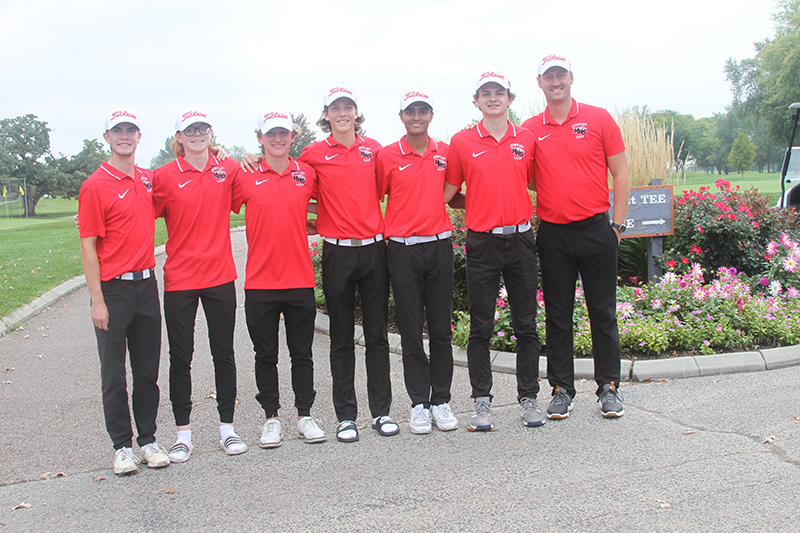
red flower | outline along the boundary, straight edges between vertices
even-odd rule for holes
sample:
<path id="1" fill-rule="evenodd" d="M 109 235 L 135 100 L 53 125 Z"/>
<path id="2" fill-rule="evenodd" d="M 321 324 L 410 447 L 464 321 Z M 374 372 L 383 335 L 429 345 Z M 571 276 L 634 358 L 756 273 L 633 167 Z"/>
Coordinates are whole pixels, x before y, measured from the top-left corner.
<path id="1" fill-rule="evenodd" d="M 690 262 L 685 256 L 681 258 L 681 261 L 685 264 L 689 264 Z"/>
<path id="2" fill-rule="evenodd" d="M 696 245 L 694 245 L 691 247 L 691 251 L 695 253 L 702 253 L 702 248 Z"/>
<path id="3" fill-rule="evenodd" d="M 669 260 L 667 263 L 668 268 L 673 269 L 675 268 L 676 264 L 677 263 L 673 260 Z"/>

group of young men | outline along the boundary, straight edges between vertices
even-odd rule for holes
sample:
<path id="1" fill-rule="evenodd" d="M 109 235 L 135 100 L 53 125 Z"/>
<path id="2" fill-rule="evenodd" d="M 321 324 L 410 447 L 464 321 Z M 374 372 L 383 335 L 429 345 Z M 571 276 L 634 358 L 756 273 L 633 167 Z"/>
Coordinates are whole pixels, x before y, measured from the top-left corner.
<path id="1" fill-rule="evenodd" d="M 311 348 L 314 322 L 313 275 L 306 237 L 307 212 L 317 212 L 316 229 L 323 237 L 322 278 L 330 324 L 330 358 L 337 441 L 358 441 L 354 336 L 356 295 L 360 299 L 366 348 L 367 390 L 373 429 L 385 437 L 399 433 L 399 424 L 389 415 L 392 397 L 389 369 L 388 296 L 391 281 L 402 345 L 405 385 L 411 401 L 409 430 L 418 434 L 457 429 L 458 421 L 449 405 L 453 368 L 451 341 L 453 257 L 447 204 L 465 209 L 467 272 L 470 329 L 467 353 L 474 408 L 467 430 L 492 431 L 492 377 L 489 348 L 501 275 L 507 289 L 517 347 L 517 390 L 523 424 L 532 427 L 569 416 L 575 394 L 572 337 L 575 282 L 580 274 L 591 321 L 598 399 L 603 417 L 623 416 L 615 298 L 617 251 L 624 224 L 630 185 L 621 132 L 606 110 L 579 103 L 571 98 L 572 65 L 562 56 L 547 56 L 538 64 L 538 83 L 545 95 L 548 108 L 519 127 L 508 121 L 508 109 L 514 99 L 509 80 L 499 72 L 484 72 L 477 81 L 473 101 L 484 117 L 475 127 L 455 134 L 448 145 L 427 135 L 435 106 L 425 91 L 409 90 L 400 101 L 400 117 L 408 134 L 386 147 L 359 134 L 364 120 L 352 89 L 334 86 L 325 97 L 319 125 L 330 136 L 305 148 L 297 162 L 287 155 L 295 134 L 288 113 L 275 107 L 260 117 L 257 134 L 263 155 L 245 157 L 240 168 L 211 149 L 211 122 L 201 109 L 184 110 L 176 122 L 176 161 L 152 172 L 134 166 L 134 152 L 140 136 L 138 120 L 130 110 L 118 109 L 107 118 L 105 137 L 113 156 L 83 184 L 79 204 L 81 247 L 100 354 L 106 424 L 116 451 L 114 469 L 118 475 L 136 471 L 125 377 L 126 340 L 133 374 L 133 408 L 142 455 L 150 468 L 188 460 L 191 453 L 191 362 L 197 302 L 204 302 L 219 394 L 220 445 L 229 455 L 243 453 L 248 447 L 232 428 L 236 388 L 232 341 L 236 299 L 227 218 L 245 204 L 248 253 L 245 284 L 247 325 L 255 350 L 257 397 L 267 417 L 259 444 L 266 448 L 282 444 L 277 366 L 279 317 L 285 318 L 299 433 L 308 442 L 323 442 L 326 435 L 309 413 L 315 397 Z M 153 268 L 153 218 L 164 215 L 168 231 L 164 308 L 170 343 L 170 393 L 177 426 L 177 440 L 168 453 L 154 441 L 161 317 Z M 548 377 L 554 395 L 545 413 L 537 402 L 540 345 L 536 328 L 539 255 L 546 314 Z M 540 223 L 536 237 L 530 223 L 534 210 L 528 190 L 536 190 Z M 608 171 L 614 180 L 614 212 L 609 220 Z M 427 323 L 429 351 L 425 353 L 422 330 Z"/>

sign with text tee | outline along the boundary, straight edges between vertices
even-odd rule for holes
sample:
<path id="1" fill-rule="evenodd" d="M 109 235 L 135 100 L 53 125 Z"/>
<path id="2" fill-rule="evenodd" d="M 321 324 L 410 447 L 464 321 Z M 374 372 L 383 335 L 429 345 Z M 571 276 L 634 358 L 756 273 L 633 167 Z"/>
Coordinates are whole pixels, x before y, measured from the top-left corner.
<path id="1" fill-rule="evenodd" d="M 627 215 L 624 223 L 626 230 L 622 237 L 646 237 L 670 235 L 674 234 L 674 218 L 673 187 L 668 185 L 631 187 Z M 608 212 L 610 220 L 613 216 L 613 189 L 610 193 L 611 208 Z"/>

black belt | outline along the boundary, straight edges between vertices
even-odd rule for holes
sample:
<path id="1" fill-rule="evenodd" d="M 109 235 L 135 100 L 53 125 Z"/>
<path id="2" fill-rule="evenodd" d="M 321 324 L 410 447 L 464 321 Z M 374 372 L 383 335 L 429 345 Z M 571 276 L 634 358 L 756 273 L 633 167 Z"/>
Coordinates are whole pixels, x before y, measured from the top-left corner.
<path id="1" fill-rule="evenodd" d="M 609 220 L 608 213 L 604 211 L 603 213 L 599 213 L 591 217 L 584 220 L 571 222 L 564 225 L 577 229 L 580 229 L 589 227 L 594 226 L 601 222 L 608 224 Z"/>

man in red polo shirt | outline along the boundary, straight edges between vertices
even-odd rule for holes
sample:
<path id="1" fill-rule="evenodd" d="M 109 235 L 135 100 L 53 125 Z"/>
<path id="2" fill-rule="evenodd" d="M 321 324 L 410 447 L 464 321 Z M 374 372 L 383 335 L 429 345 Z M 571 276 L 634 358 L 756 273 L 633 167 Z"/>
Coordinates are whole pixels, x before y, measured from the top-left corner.
<path id="1" fill-rule="evenodd" d="M 618 417 L 624 414 L 622 400 L 618 392 L 620 380 L 620 348 L 616 316 L 617 253 L 627 211 L 630 183 L 625 148 L 619 128 L 606 110 L 577 102 L 570 96 L 573 77 L 570 63 L 562 56 L 548 55 L 538 65 L 538 83 L 546 98 L 547 106 L 543 113 L 526 121 L 523 126 L 532 131 L 538 139 L 535 164 L 538 215 L 541 220 L 537 235 L 537 245 L 541 255 L 543 292 L 546 308 L 548 379 L 553 389 L 553 398 L 547 410 L 548 419 L 563 419 L 569 416 L 575 394 L 574 379 L 573 331 L 574 292 L 577 276 L 581 278 L 591 325 L 597 395 L 603 417 Z M 611 222 L 607 214 L 609 207 L 608 171 L 613 177 L 614 210 Z"/>
<path id="2" fill-rule="evenodd" d="M 221 448 L 229 455 L 244 453 L 248 447 L 234 431 L 233 421 L 237 390 L 233 344 L 236 309 L 236 293 L 234 284 L 237 274 L 231 249 L 230 230 L 231 191 L 240 165 L 232 159 L 219 160 L 213 153 L 211 143 L 214 133 L 210 119 L 204 109 L 188 108 L 178 114 L 175 124 L 175 137 L 171 145 L 177 159 L 157 169 L 154 174 L 153 196 L 155 216 L 165 218 L 168 236 L 166 244 L 167 259 L 164 268 L 164 314 L 170 346 L 170 397 L 177 429 L 176 443 L 169 450 L 171 462 L 183 462 L 189 459 L 193 448 L 190 421 L 192 406 L 191 394 L 192 390 L 191 370 L 198 303 L 202 301 L 208 328 L 209 344 L 214 365 Z"/>
<path id="3" fill-rule="evenodd" d="M 388 193 L 385 216 L 385 234 L 388 240 L 387 258 L 395 302 L 396 320 L 401 336 L 405 384 L 412 404 L 409 426 L 412 433 L 431 433 L 431 415 L 441 431 L 457 429 L 458 423 L 449 406 L 453 367 L 451 339 L 453 272 L 453 255 L 450 234 L 451 223 L 443 202 L 443 191 L 449 146 L 428 137 L 428 127 L 433 117 L 433 109 L 429 96 L 421 91 L 413 90 L 406 92 L 400 102 L 400 118 L 408 133 L 397 142 L 384 147 L 377 155 L 378 190 L 382 198 Z M 423 345 L 423 324 L 427 318 L 429 338 L 430 361 Z"/>
<path id="4" fill-rule="evenodd" d="M 322 115 L 317 125 L 330 134 L 326 139 L 306 147 L 299 158 L 300 162 L 308 164 L 318 173 L 318 207 L 317 230 L 324 237 L 322 266 L 323 288 L 330 320 L 331 349 L 330 353 L 334 407 L 340 423 L 337 432 L 337 440 L 352 443 L 359 438 L 356 424 L 357 406 L 354 384 L 355 361 L 354 316 L 356 288 L 360 297 L 366 350 L 367 386 L 373 428 L 384 436 L 396 435 L 400 428 L 390 416 L 391 390 L 388 333 L 388 289 L 389 279 L 384 238 L 384 223 L 379 203 L 375 170 L 375 158 L 382 145 L 359 134 L 364 118 L 358 111 L 356 96 L 348 87 L 336 86 L 329 90 L 325 98 Z"/>
<path id="5" fill-rule="evenodd" d="M 120 108 L 112 111 L 106 119 L 104 139 L 110 145 L 111 157 L 82 184 L 79 196 L 81 255 L 84 272 L 91 299 L 91 316 L 97 339 L 101 368 L 102 392 L 106 427 L 115 449 L 114 472 L 118 475 L 135 473 L 141 460 L 132 451 L 132 432 L 126 380 L 126 346 L 129 353 L 133 382 L 133 413 L 138 432 L 137 442 L 150 468 L 166 467 L 170 462 L 166 452 L 155 440 L 156 418 L 159 402 L 158 378 L 161 340 L 161 318 L 156 280 L 154 274 L 154 219 L 153 214 L 151 172 L 135 166 L 135 151 L 141 136 L 138 119 L 131 110 Z"/>
<path id="6" fill-rule="evenodd" d="M 325 442 L 326 436 L 309 413 L 315 399 L 312 347 L 316 312 L 314 293 L 315 278 L 308 248 L 306 223 L 309 200 L 316 197 L 317 178 L 313 167 L 293 160 L 288 154 L 295 137 L 294 127 L 288 112 L 274 107 L 261 115 L 258 121 L 257 137 L 264 156 L 253 174 L 241 174 L 235 183 L 232 206 L 237 214 L 245 203 L 246 228 L 248 244 L 245 289 L 245 310 L 248 329 L 255 351 L 255 370 L 258 393 L 256 397 L 263 409 L 267 418 L 260 441 L 261 448 L 276 448 L 282 444 L 282 430 L 278 412 L 280 408 L 278 379 L 279 325 L 282 313 L 291 361 L 292 383 L 298 415 L 297 430 L 307 443 Z"/>
<path id="7" fill-rule="evenodd" d="M 507 119 L 507 111 L 514 98 L 509 81 L 500 73 L 490 71 L 482 74 L 477 81 L 474 102 L 483 114 L 483 119 L 476 127 L 456 133 L 451 140 L 445 189 L 446 202 L 466 183 L 465 225 L 468 229 L 466 244 L 468 301 L 470 317 L 470 329 L 467 353 L 470 378 L 475 406 L 469 429 L 484 431 L 493 429 L 491 406 L 492 377 L 489 347 L 494 328 L 494 314 L 501 274 L 507 288 L 517 346 L 516 370 L 518 394 L 524 425 L 530 427 L 541 426 L 545 420 L 536 398 L 539 391 L 538 376 L 539 340 L 536 328 L 536 292 L 538 284 L 537 253 L 530 221 L 534 211 L 528 192 L 533 176 L 534 138 L 529 131 L 515 126 Z"/>

